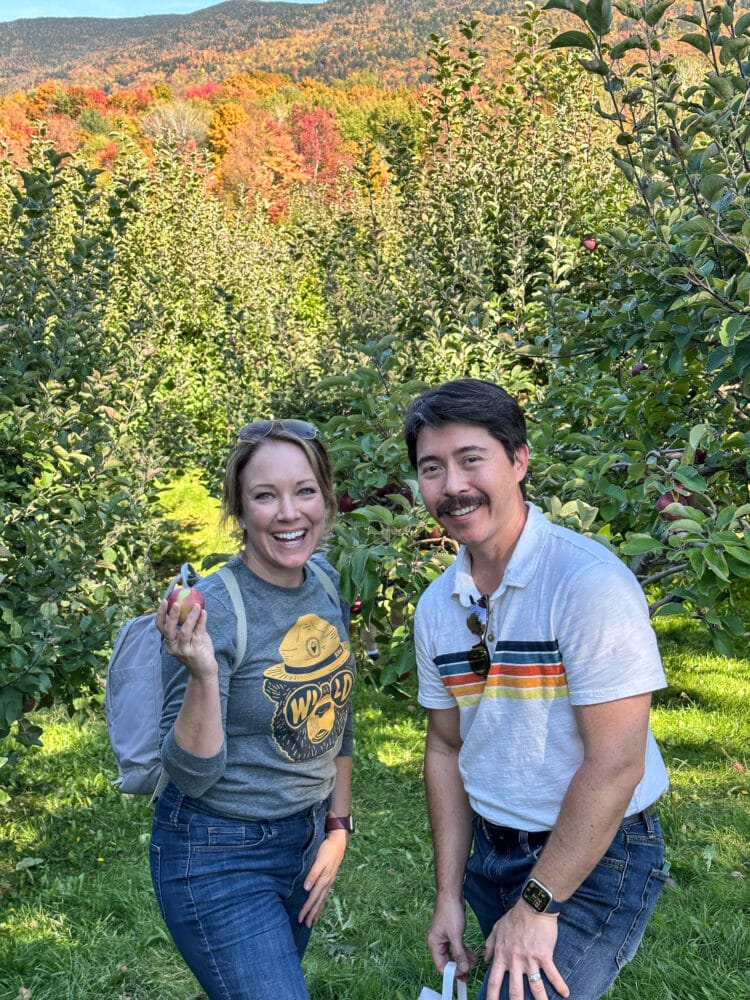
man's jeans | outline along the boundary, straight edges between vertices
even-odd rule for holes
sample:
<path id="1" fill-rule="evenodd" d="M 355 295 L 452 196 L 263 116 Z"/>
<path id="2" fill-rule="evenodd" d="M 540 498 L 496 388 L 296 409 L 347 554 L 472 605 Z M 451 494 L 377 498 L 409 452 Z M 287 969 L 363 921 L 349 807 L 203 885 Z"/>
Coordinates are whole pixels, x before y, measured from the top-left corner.
<path id="1" fill-rule="evenodd" d="M 184 796 L 171 782 L 156 804 L 150 848 L 151 876 L 161 912 L 179 951 L 210 1000 L 310 1000 L 300 965 L 311 931 L 296 919 L 308 895 L 302 885 L 323 840 L 327 803 L 278 821 L 246 822 L 224 818 L 201 809 L 200 803 Z"/>
<path id="2" fill-rule="evenodd" d="M 564 903 L 558 919 L 558 939 L 554 954 L 555 965 L 570 989 L 570 1000 L 596 1000 L 607 991 L 625 964 L 634 956 L 667 877 L 663 869 L 663 844 L 658 817 L 648 809 L 620 827 L 614 840 L 600 862 L 572 897 Z M 531 848 L 522 833 L 515 848 L 497 851 L 487 837 L 479 819 L 474 822 L 474 849 L 467 866 L 464 892 L 486 938 L 495 923 L 519 898 L 522 886 L 543 849 L 543 845 Z M 544 976 L 548 1000 L 558 1000 L 560 996 Z M 509 978 L 506 974 L 500 996 L 502 1000 L 508 1000 Z M 477 1000 L 485 1000 L 489 975 L 488 971 Z M 534 997 L 524 976 L 524 999 Z"/>

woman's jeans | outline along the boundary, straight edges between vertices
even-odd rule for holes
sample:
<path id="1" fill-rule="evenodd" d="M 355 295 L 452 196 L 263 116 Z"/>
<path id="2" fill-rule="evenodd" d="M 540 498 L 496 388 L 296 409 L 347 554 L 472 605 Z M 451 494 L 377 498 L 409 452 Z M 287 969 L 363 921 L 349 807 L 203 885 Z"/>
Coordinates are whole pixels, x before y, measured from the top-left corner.
<path id="1" fill-rule="evenodd" d="M 663 844 L 658 817 L 647 810 L 623 822 L 605 855 L 572 897 L 564 903 L 558 918 L 558 939 L 554 954 L 555 965 L 570 989 L 570 1000 L 597 1000 L 607 991 L 625 964 L 633 958 L 667 877 L 663 869 Z M 496 849 L 488 838 L 480 818 L 474 822 L 474 849 L 467 866 L 463 893 L 475 913 L 486 939 L 496 921 L 519 900 L 522 886 L 543 849 L 543 843 L 529 844 L 527 834 L 521 832 L 514 847 Z M 543 976 L 548 1000 L 557 1000 L 561 996 Z M 509 1000 L 509 978 L 506 974 L 500 996 L 502 1000 Z M 488 971 L 477 1000 L 485 1000 L 489 975 Z M 524 997 L 529 1000 L 533 995 L 524 976 Z"/>
<path id="2" fill-rule="evenodd" d="M 225 818 L 203 810 L 199 801 L 187 798 L 170 782 L 155 807 L 150 850 L 151 875 L 160 910 L 179 951 L 210 1000 L 310 1000 L 300 965 L 311 932 L 297 917 L 308 896 L 302 884 L 325 837 L 326 802 L 282 820 L 250 822 Z"/>

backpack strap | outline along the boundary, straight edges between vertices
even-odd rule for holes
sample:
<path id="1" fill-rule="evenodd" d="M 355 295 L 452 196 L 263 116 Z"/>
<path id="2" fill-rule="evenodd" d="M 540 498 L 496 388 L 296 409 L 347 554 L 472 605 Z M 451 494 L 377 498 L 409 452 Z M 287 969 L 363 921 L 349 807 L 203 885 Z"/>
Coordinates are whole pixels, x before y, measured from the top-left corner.
<path id="1" fill-rule="evenodd" d="M 238 668 L 244 658 L 247 645 L 247 618 L 244 604 L 236 577 L 232 570 L 225 565 L 216 572 L 221 578 L 228 592 L 233 605 L 237 621 L 236 654 L 233 666 L 233 672 Z"/>
<path id="2" fill-rule="evenodd" d="M 311 570 L 318 579 L 328 595 L 337 607 L 340 603 L 340 596 L 333 581 L 326 571 L 312 559 L 305 564 L 305 568 Z"/>

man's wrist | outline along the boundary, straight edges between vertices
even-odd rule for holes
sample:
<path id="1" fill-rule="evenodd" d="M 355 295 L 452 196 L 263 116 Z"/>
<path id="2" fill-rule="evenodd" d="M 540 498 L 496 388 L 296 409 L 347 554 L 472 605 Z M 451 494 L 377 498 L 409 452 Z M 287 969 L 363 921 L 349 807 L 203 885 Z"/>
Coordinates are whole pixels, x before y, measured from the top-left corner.
<path id="1" fill-rule="evenodd" d="M 552 891 L 542 882 L 534 876 L 530 876 L 525 882 L 521 891 L 521 900 L 537 914 L 542 915 L 556 917 L 562 908 L 562 902 L 554 898 Z"/>

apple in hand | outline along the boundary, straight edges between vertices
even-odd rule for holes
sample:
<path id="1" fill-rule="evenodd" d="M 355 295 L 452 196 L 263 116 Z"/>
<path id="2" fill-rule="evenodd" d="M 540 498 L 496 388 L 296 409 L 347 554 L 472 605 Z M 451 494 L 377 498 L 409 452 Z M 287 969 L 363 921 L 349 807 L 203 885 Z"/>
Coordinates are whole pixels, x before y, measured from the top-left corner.
<path id="1" fill-rule="evenodd" d="M 191 609 L 196 606 L 202 609 L 205 607 L 205 601 L 201 592 L 193 588 L 186 586 L 183 586 L 174 588 L 167 598 L 167 610 L 169 612 L 175 603 L 179 608 L 178 624 L 184 624 Z"/>

